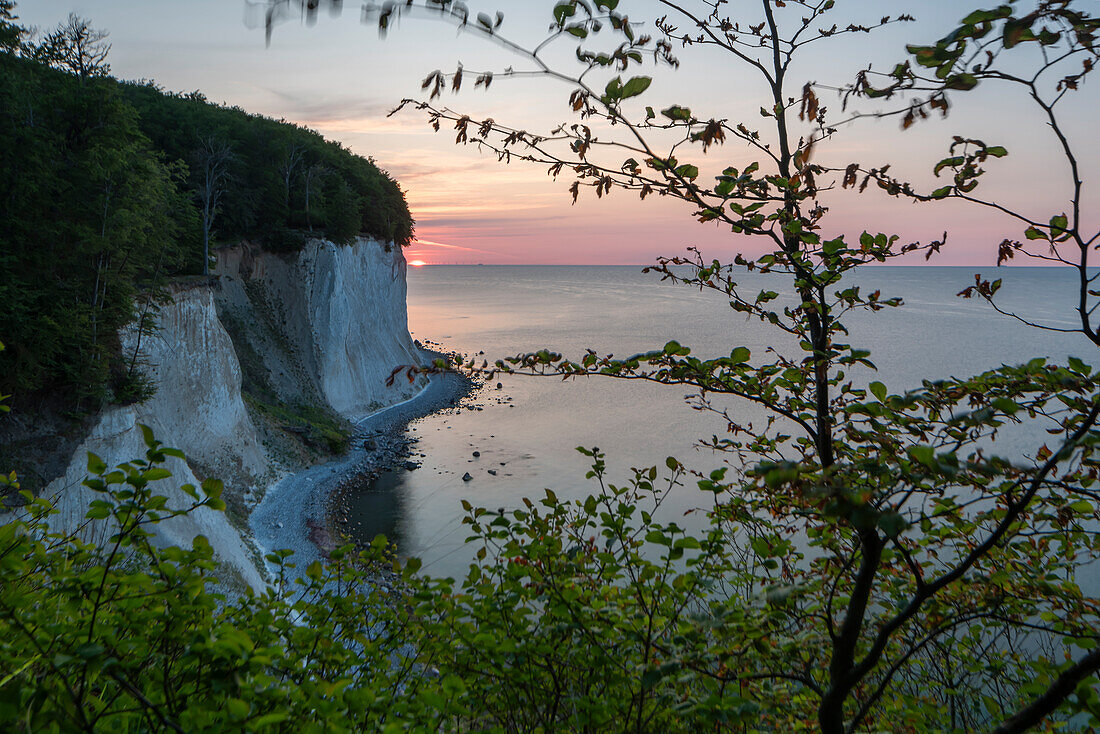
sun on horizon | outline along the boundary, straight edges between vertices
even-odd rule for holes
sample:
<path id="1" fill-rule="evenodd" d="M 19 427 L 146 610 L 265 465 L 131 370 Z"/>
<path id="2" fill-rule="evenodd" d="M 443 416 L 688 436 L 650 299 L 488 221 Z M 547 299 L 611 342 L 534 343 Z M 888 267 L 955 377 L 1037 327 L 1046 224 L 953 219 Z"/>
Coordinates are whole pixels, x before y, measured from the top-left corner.
<path id="1" fill-rule="evenodd" d="M 417 259 L 418 260 L 413 260 L 409 262 L 409 265 L 415 267 L 421 267 L 427 265 L 425 261 Z"/>

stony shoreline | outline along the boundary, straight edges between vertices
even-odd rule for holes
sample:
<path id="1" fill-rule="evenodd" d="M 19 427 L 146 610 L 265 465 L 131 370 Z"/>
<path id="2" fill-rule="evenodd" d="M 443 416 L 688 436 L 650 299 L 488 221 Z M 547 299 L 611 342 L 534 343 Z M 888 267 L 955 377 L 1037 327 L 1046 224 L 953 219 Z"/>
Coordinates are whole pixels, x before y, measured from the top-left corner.
<path id="1" fill-rule="evenodd" d="M 295 554 L 291 560 L 300 572 L 314 560 L 323 560 L 327 553 L 343 542 L 342 498 L 344 493 L 369 486 L 382 471 L 409 461 L 412 448 L 403 433 L 409 421 L 455 406 L 478 387 L 470 378 L 456 373 L 431 374 L 427 386 L 413 398 L 373 413 L 357 423 L 348 453 L 286 476 L 269 489 L 261 502 L 252 511 L 249 522 L 256 543 L 265 555 L 277 549 L 291 550 Z M 425 350 L 425 357 L 429 360 L 441 355 Z"/>

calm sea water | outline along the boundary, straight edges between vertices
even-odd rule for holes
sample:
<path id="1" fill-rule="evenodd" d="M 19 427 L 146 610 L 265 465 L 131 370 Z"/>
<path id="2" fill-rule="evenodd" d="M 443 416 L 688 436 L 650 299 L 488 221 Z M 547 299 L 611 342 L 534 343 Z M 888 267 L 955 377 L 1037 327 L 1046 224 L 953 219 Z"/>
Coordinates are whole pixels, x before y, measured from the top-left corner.
<path id="1" fill-rule="evenodd" d="M 685 388 L 594 378 L 563 382 L 557 379 L 510 377 L 498 391 L 493 383 L 464 407 L 418 420 L 407 429 L 423 456 L 420 470 L 389 472 L 372 492 L 351 503 L 364 540 L 382 532 L 395 539 L 402 554 L 421 556 L 428 571 L 438 575 L 461 575 L 476 549 L 463 545 L 461 498 L 491 508 L 516 508 L 524 496 L 537 498 L 547 486 L 563 497 L 582 496 L 593 487 L 584 477 L 589 462 L 574 447 L 598 447 L 607 453 L 610 477 L 626 480 L 630 467 L 661 465 L 670 454 L 699 470 L 715 468 L 726 458 L 696 446 L 698 439 L 726 432 L 722 419 L 690 409 L 684 402 Z M 766 348 L 790 346 L 775 329 L 731 311 L 723 298 L 642 274 L 639 267 L 538 266 L 433 266 L 409 269 L 409 326 L 414 337 L 490 360 L 547 347 L 579 358 L 587 347 L 621 356 L 658 348 L 674 338 L 701 356 L 716 356 L 742 345 L 764 359 Z M 905 307 L 845 317 L 853 345 L 870 349 L 879 371 L 854 377 L 882 380 L 893 392 L 919 386 L 921 379 L 962 376 L 1040 356 L 1063 361 L 1067 354 L 1095 360 L 1095 349 L 1079 335 L 1040 331 L 997 314 L 985 304 L 954 295 L 972 282 L 976 268 L 878 267 L 865 269 L 852 281 L 865 289 L 905 298 Z M 1014 268 L 982 271 L 1004 280 L 1003 304 L 1052 327 L 1073 328 L 1074 277 L 1068 270 Z M 698 490 L 684 488 L 666 508 L 672 514 L 686 514 L 707 502 Z M 762 287 L 783 292 L 783 277 L 754 274 L 740 279 L 749 294 Z M 764 415 L 746 403 L 728 402 L 729 409 L 740 418 L 760 420 Z"/>

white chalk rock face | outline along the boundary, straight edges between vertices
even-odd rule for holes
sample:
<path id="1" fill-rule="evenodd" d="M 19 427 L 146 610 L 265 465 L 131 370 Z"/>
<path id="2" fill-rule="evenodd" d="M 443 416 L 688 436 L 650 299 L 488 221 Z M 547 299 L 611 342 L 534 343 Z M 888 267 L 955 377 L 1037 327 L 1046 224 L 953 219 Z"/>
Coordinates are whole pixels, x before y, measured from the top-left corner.
<path id="1" fill-rule="evenodd" d="M 268 253 L 258 258 L 252 278 L 262 280 L 281 308 L 288 340 L 296 345 L 322 396 L 339 413 L 355 422 L 380 408 L 410 398 L 424 386 L 426 378 L 416 375 L 411 383 L 403 370 L 387 385 L 394 369 L 420 365 L 420 355 L 408 332 L 406 298 L 406 262 L 399 247 L 388 248 L 373 239 L 359 238 L 352 245 L 342 246 L 319 240 L 310 241 L 292 261 Z"/>
<path id="2" fill-rule="evenodd" d="M 390 381 L 394 369 L 418 365 L 421 357 L 407 330 L 405 261 L 400 248 L 361 238 L 348 247 L 314 239 L 291 257 L 266 253 L 243 246 L 221 252 L 221 294 L 240 306 L 236 318 L 261 320 L 277 332 L 261 357 L 296 373 L 281 383 L 289 392 L 288 399 L 315 393 L 352 421 L 411 397 L 427 383 L 421 375 L 409 382 L 403 369 Z M 219 318 L 211 287 L 179 288 L 157 316 L 157 333 L 140 338 L 133 332 L 121 335 L 125 350 L 136 353 L 158 388 L 153 398 L 141 405 L 106 409 L 62 475 L 45 489 L 60 511 L 51 522 L 56 529 L 71 531 L 82 526 L 89 502 L 98 496 L 81 484 L 86 475 L 87 452 L 95 453 L 110 466 L 143 457 L 146 450 L 138 424 L 148 425 L 163 444 L 183 450 L 189 462 L 172 459 L 166 464 L 174 477 L 158 482 L 157 492 L 169 498 L 169 507 L 188 507 L 191 500 L 177 488 L 182 484 L 200 484 L 196 474 L 221 478 L 237 497 L 250 498 L 250 490 L 268 485 L 287 469 L 266 452 L 241 395 L 242 373 L 234 345 Z M 158 543 L 189 546 L 196 535 L 206 535 L 227 576 L 261 590 L 264 582 L 249 546 L 224 512 L 202 509 L 154 527 Z M 84 534 L 110 535 L 111 529 L 101 522 L 85 527 Z M 263 296 L 255 303 L 246 295 L 245 282 Z"/>
<path id="3" fill-rule="evenodd" d="M 173 303 L 159 314 L 157 334 L 143 339 L 140 351 L 148 362 L 157 387 L 154 397 L 137 408 L 139 420 L 150 426 L 161 439 L 184 451 L 192 460 L 200 462 L 216 476 L 245 474 L 257 479 L 267 471 L 267 462 L 241 394 L 241 371 L 232 342 L 218 318 L 212 292 L 207 288 L 196 288 L 176 295 Z M 124 339 L 127 350 L 136 346 L 134 334 Z"/>
<path id="4" fill-rule="evenodd" d="M 210 289 L 196 288 L 175 294 L 173 302 L 163 307 L 158 317 L 158 333 L 142 338 L 139 352 L 158 388 L 155 396 L 142 405 L 112 408 L 105 411 L 70 463 L 64 475 L 47 486 L 45 496 L 54 498 L 59 512 L 52 521 L 56 527 L 70 530 L 81 525 L 89 502 L 99 496 L 81 484 L 86 475 L 86 452 L 95 453 L 110 466 L 144 457 L 146 448 L 138 424 L 147 424 L 162 443 L 181 449 L 193 461 L 215 476 L 227 477 L 227 481 L 248 481 L 266 471 L 264 454 L 240 394 L 241 373 L 230 339 L 218 319 Z M 225 513 L 204 508 L 152 527 L 159 543 L 189 547 L 195 535 L 205 535 L 220 561 L 249 585 L 259 589 L 264 584 L 247 547 Z M 157 482 L 156 491 L 169 497 L 169 507 L 188 507 L 192 499 L 177 488 L 184 483 L 200 484 L 190 466 L 175 458 L 166 465 L 174 477 Z M 132 332 L 123 338 L 127 350 L 139 346 Z M 109 528 L 90 525 L 85 533 L 109 533 Z"/>
<path id="5" fill-rule="evenodd" d="M 388 254 L 378 242 L 360 240 L 348 247 L 337 247 L 329 243 L 314 244 L 301 254 L 299 265 L 307 294 L 320 382 L 323 394 L 336 411 L 352 419 L 361 418 L 383 405 L 388 405 L 410 397 L 422 387 L 422 379 L 410 382 L 404 374 L 399 374 L 387 385 L 394 368 L 419 366 L 418 352 L 408 333 L 406 297 L 406 263 L 399 247 L 393 247 Z"/>

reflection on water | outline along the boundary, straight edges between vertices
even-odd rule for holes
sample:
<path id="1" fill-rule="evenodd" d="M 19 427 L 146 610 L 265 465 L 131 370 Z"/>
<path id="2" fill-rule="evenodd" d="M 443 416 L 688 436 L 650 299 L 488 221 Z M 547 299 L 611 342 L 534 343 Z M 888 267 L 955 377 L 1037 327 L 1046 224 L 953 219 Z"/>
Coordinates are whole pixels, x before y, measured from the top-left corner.
<path id="1" fill-rule="evenodd" d="M 406 430 L 423 465 L 414 471 L 399 469 L 385 475 L 372 490 L 349 499 L 353 531 L 364 541 L 381 531 L 396 539 L 402 553 L 420 556 L 432 574 L 461 575 L 476 549 L 466 546 L 460 499 L 493 509 L 518 507 L 522 497 L 537 497 L 549 486 L 562 498 L 580 497 L 593 489 L 584 476 L 589 464 L 574 448 L 598 446 L 608 454 L 609 477 L 625 480 L 631 466 L 662 466 L 666 456 L 676 456 L 692 467 L 707 472 L 726 458 L 695 447 L 699 438 L 725 434 L 726 425 L 713 414 L 694 411 L 684 405 L 685 388 L 601 379 L 561 380 L 506 377 L 458 407 L 417 421 Z M 409 324 L 414 336 L 490 360 L 547 347 L 578 358 L 586 347 L 623 356 L 660 347 L 674 338 L 704 357 L 726 354 L 735 346 L 745 346 L 760 360 L 768 347 L 783 348 L 774 329 L 732 313 L 722 298 L 643 275 L 638 267 L 484 266 L 430 266 L 409 271 Z M 1032 356 L 1091 356 L 1094 349 L 1073 335 L 1037 331 L 995 314 L 987 305 L 954 296 L 973 281 L 974 268 L 866 268 L 855 279 L 866 291 L 881 289 L 883 297 L 903 296 L 908 306 L 875 314 L 849 314 L 844 320 L 854 345 L 870 348 L 879 372 L 852 373 L 854 380 L 882 380 L 894 392 L 918 386 L 921 379 L 970 374 Z M 1000 269 L 1007 307 L 1017 307 L 1053 323 L 1064 321 L 1072 306 L 1072 274 L 1059 269 Z M 667 503 L 666 511 L 679 518 L 713 498 L 688 485 Z M 765 417 L 756 406 L 731 400 L 717 403 L 742 420 L 761 422 Z M 781 292 L 784 280 L 752 273 L 742 279 L 748 293 L 765 287 Z"/>
<path id="2" fill-rule="evenodd" d="M 405 547 L 403 523 L 408 514 L 406 509 L 408 492 L 404 484 L 404 474 L 400 469 L 383 471 L 370 487 L 363 487 L 347 492 L 343 497 L 350 521 L 345 529 L 354 541 L 361 546 L 368 545 L 377 535 L 384 535 L 399 548 Z"/>

